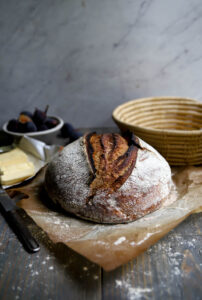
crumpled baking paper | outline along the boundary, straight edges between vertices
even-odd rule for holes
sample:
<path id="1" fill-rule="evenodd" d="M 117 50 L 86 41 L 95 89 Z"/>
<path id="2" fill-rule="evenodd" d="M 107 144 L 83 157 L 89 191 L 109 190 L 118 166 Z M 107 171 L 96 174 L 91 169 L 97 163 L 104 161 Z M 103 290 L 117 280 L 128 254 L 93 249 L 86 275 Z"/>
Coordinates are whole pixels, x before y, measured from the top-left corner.
<path id="1" fill-rule="evenodd" d="M 103 267 L 105 270 L 110 271 L 134 258 L 155 243 L 191 214 L 202 211 L 202 166 L 197 167 L 189 167 L 182 169 L 173 169 L 173 179 L 175 187 L 171 193 L 170 197 L 165 205 L 158 210 L 138 220 L 128 224 L 108 225 L 97 224 L 87 221 L 82 220 L 66 213 L 54 206 L 48 198 L 44 191 L 43 184 L 45 168 L 44 167 L 29 185 L 16 189 L 28 195 L 29 197 L 20 201 L 19 204 L 36 223 L 40 227 L 46 232 L 51 240 L 55 243 L 61 242 L 93 262 Z"/>

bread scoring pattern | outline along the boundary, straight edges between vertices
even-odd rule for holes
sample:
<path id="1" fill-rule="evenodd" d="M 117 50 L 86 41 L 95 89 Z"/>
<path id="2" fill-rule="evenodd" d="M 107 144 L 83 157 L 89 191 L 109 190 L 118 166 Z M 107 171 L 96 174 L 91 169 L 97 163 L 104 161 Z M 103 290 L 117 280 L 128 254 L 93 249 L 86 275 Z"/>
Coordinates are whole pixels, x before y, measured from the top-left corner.
<path id="1" fill-rule="evenodd" d="M 132 133 L 128 133 L 123 136 L 115 133 L 108 133 L 99 135 L 94 132 L 85 135 L 84 142 L 89 163 L 92 174 L 92 181 L 90 184 L 91 192 L 91 196 L 95 195 L 98 190 L 106 190 L 109 195 L 121 187 L 131 174 L 136 162 L 138 149 L 141 148 L 139 142 L 138 138 Z"/>

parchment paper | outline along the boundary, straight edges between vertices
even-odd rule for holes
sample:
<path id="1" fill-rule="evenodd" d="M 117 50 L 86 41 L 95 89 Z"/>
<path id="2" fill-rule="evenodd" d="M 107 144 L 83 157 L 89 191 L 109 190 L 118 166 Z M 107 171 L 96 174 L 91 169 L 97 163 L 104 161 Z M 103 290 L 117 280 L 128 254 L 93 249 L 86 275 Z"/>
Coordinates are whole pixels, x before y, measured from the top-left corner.
<path id="1" fill-rule="evenodd" d="M 19 206 L 24 209 L 27 213 L 48 235 L 54 243 L 61 242 L 65 244 L 91 261 L 101 266 L 108 271 L 116 268 L 134 258 L 157 241 L 191 214 L 202 211 L 202 166 L 198 167 L 188 167 L 184 169 L 177 169 L 173 170 L 173 179 L 176 189 L 172 191 L 170 199 L 165 206 L 154 212 L 138 220 L 128 224 L 112 225 L 101 225 L 82 220 L 63 212 L 55 206 L 51 205 L 43 189 L 44 169 L 26 186 L 16 189 L 28 195 L 29 197 L 20 201 Z"/>

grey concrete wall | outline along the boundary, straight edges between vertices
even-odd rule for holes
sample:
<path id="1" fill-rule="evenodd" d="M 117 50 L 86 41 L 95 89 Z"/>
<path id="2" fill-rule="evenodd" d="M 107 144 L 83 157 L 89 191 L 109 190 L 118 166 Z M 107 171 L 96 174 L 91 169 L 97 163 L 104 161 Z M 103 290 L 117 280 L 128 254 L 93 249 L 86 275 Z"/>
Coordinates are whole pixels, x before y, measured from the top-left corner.
<path id="1" fill-rule="evenodd" d="M 65 121 L 72 122 L 76 127 L 99 126 L 112 126 L 111 112 L 118 105 L 128 100 L 139 97 L 163 95 L 174 95 L 190 97 L 202 100 L 202 0 L 59 0 L 55 1 L 47 0 L 0 0 L 0 99 L 1 125 L 10 118 L 14 117 L 23 109 L 45 108 L 46 104 L 50 104 L 50 114 L 60 115 Z"/>

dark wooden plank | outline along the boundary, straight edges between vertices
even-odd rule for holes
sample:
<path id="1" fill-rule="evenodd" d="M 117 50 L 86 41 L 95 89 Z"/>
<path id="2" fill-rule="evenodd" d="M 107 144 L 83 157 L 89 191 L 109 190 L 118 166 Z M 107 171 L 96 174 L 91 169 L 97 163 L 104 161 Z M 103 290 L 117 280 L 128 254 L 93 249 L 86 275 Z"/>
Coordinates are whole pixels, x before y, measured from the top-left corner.
<path id="1" fill-rule="evenodd" d="M 194 299 L 201 299 L 202 293 L 202 230 L 202 214 L 197 214 L 191 216 L 157 243 L 136 259 L 121 267 L 111 272 L 103 272 L 103 284 L 102 288 L 104 300 L 113 299 Z"/>
<path id="2" fill-rule="evenodd" d="M 101 278 L 100 274 L 101 270 L 98 266 L 90 262 L 83 257 L 77 254 L 62 244 L 53 244 L 44 232 L 37 227 L 30 219 L 26 217 L 26 222 L 29 222 L 29 227 L 31 231 L 40 243 L 41 248 L 40 252 L 33 254 L 28 254 L 23 248 L 0 215 L 0 300 L 17 299 L 28 300 L 41 299 L 63 299 L 64 297 L 70 299 L 101 299 Z"/>

